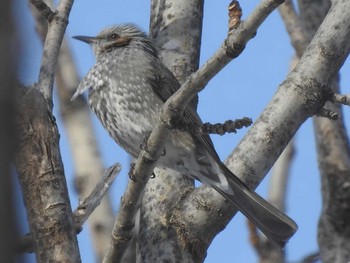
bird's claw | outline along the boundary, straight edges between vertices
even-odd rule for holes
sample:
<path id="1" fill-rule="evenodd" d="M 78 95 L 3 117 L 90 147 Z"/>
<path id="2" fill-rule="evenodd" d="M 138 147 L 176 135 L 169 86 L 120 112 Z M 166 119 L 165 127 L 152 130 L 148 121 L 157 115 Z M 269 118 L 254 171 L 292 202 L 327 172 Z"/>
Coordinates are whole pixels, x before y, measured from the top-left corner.
<path id="1" fill-rule="evenodd" d="M 137 182 L 137 177 L 134 171 L 135 165 L 135 163 L 131 163 L 130 165 L 130 169 L 128 175 L 129 175 L 129 179 L 133 181 L 133 182 Z"/>

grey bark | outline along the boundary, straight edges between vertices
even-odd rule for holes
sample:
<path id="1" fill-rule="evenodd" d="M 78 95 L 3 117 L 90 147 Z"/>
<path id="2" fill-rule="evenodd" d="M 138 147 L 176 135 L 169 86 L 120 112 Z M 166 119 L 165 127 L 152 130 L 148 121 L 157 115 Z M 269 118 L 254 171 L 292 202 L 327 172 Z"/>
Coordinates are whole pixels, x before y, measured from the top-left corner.
<path id="1" fill-rule="evenodd" d="M 322 195 L 322 210 L 318 227 L 318 240 L 321 258 L 322 262 L 346 262 L 350 261 L 350 224 L 350 193 L 349 189 L 350 181 L 350 147 L 346 129 L 342 115 L 342 107 L 338 104 L 327 103 L 325 107 L 334 112 L 339 113 L 341 117 L 335 121 L 323 118 L 314 117 L 314 126 L 316 141 L 319 168 L 321 177 Z M 313 35 L 321 22 L 324 15 L 331 5 L 330 1 L 306 1 L 300 0 L 301 15 L 303 23 L 309 35 Z M 335 74 L 329 83 L 329 88 L 335 92 L 339 93 L 339 77 Z M 335 5 L 335 0 L 331 3 Z"/>
<path id="2" fill-rule="evenodd" d="M 59 150 L 59 139 L 57 127 L 53 117 L 47 106 L 47 102 L 42 93 L 34 87 L 29 89 L 22 89 L 16 94 L 18 113 L 18 117 L 16 121 L 16 130 L 18 138 L 16 150 L 16 165 L 18 170 L 31 233 L 34 241 L 34 249 L 36 256 L 38 262 L 60 261 L 61 262 L 76 262 L 80 261 L 79 252 L 76 237 L 76 233 L 71 210 L 63 167 Z"/>
<path id="3" fill-rule="evenodd" d="M 280 86 L 272 99 L 258 119 L 225 163 L 250 186 L 254 188 L 261 181 L 295 133 L 308 117 L 317 114 L 331 94 L 327 88 L 329 80 L 339 69 L 349 53 L 349 17 L 344 10 L 348 10 L 349 3 L 345 1 L 337 1 L 325 20 L 303 57 L 299 62 L 297 66 Z M 177 219 L 181 220 L 183 228 L 183 233 L 190 233 L 202 242 L 209 244 L 216 233 L 210 231 L 221 226 L 223 229 L 235 211 L 213 190 L 207 187 L 201 187 L 200 190 L 187 198 L 181 209 L 179 216 L 175 215 Z M 204 212 L 192 206 L 191 202 L 197 203 L 199 199 L 208 211 Z M 201 233 L 200 229 L 207 229 Z M 199 231 L 194 233 L 195 228 Z M 210 195 L 211 199 L 206 199 Z"/>
<path id="4" fill-rule="evenodd" d="M 174 262 L 196 262 L 198 255 L 185 248 L 187 245 L 176 232 L 176 228 L 170 223 L 171 214 L 178 200 L 186 195 L 187 191 L 193 188 L 193 180 L 171 171 L 155 169 L 155 179 L 149 180 L 144 193 L 140 219 L 140 225 L 138 245 L 139 262 L 150 262 L 153 258 L 157 258 Z M 159 49 L 162 60 L 175 75 L 182 84 L 187 76 L 198 69 L 203 11 L 203 0 L 179 1 L 163 1 L 153 0 L 151 10 L 150 34 Z M 158 249 L 151 249 L 154 247 Z"/>
<path id="5" fill-rule="evenodd" d="M 64 39 L 61 48 L 58 60 L 56 75 L 58 94 L 60 105 L 60 111 L 67 133 L 75 167 L 75 186 L 81 200 L 85 198 L 90 193 L 97 183 L 104 169 L 93 128 L 89 107 L 83 97 L 78 98 L 75 103 L 71 103 L 71 96 L 76 89 L 79 83 L 79 79 L 76 67 L 74 63 L 70 49 L 66 39 Z M 104 255 L 109 242 L 109 238 L 113 225 L 113 215 L 110 200 L 108 194 L 89 218 L 88 222 L 93 245 L 97 260 L 100 262 Z M 34 6 L 31 6 L 32 13 L 36 21 L 36 31 L 44 44 L 47 32 L 47 21 Z M 52 7 L 53 5 L 52 1 L 46 1 Z"/>
<path id="6" fill-rule="evenodd" d="M 342 117 L 335 121 L 324 118 L 318 118 L 314 117 L 314 125 L 319 167 L 321 176 L 323 207 L 319 222 L 318 231 L 318 240 L 322 262 L 346 262 L 350 260 L 349 233 L 349 227 L 345 222 L 349 222 L 350 216 L 350 196 L 347 185 L 349 185 L 350 180 L 348 175 L 350 165 L 349 142 Z M 331 1 L 307 1 L 299 0 L 300 18 L 299 20 L 303 27 L 303 36 L 299 40 L 306 48 L 306 45 L 315 33 L 331 5 Z M 329 82 L 329 88 L 335 92 L 339 92 L 338 84 L 339 80 L 335 75 Z M 328 110 L 341 114 L 342 110 L 339 104 L 331 104 L 327 102 L 325 106 Z M 296 36 L 291 34 L 292 43 Z M 297 52 L 300 57 L 301 52 Z"/>
<path id="7" fill-rule="evenodd" d="M 16 95 L 18 115 L 16 119 L 16 133 L 17 137 L 16 152 L 16 163 L 26 207 L 30 230 L 34 241 L 34 250 L 38 262 L 79 262 L 80 258 L 73 220 L 59 147 L 59 135 L 52 111 L 52 92 L 55 69 L 60 47 L 67 23 L 69 14 L 73 1 L 63 0 L 58 3 L 56 12 L 49 16 L 49 26 L 45 42 L 38 83 L 30 88 L 19 88 Z M 47 9 L 47 5 L 42 4 L 41 14 Z M 37 5 L 41 1 L 32 1 Z"/>

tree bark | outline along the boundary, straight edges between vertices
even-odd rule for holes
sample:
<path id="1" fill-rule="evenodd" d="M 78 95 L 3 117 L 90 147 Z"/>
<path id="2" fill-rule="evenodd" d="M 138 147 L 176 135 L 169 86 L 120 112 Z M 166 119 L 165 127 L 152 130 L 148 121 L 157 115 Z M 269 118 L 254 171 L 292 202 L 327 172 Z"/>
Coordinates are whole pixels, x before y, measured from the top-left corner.
<path id="1" fill-rule="evenodd" d="M 80 260 L 78 247 L 76 237 L 76 231 L 72 216 L 65 177 L 59 149 L 59 136 L 55 120 L 53 116 L 47 107 L 47 102 L 42 93 L 35 88 L 26 89 L 22 88 L 16 96 L 17 102 L 18 116 L 16 122 L 16 129 L 18 141 L 16 149 L 16 164 L 18 171 L 29 223 L 30 231 L 34 241 L 34 249 L 36 256 L 38 262 L 79 262 Z"/>
<path id="2" fill-rule="evenodd" d="M 40 13 L 48 19 L 49 26 L 45 41 L 38 83 L 30 88 L 18 88 L 16 96 L 16 104 L 18 111 L 18 115 L 16 119 L 16 133 L 17 137 L 16 154 L 16 162 L 28 217 L 30 231 L 34 241 L 34 250 L 38 262 L 80 262 L 80 256 L 77 241 L 75 225 L 73 220 L 59 145 L 59 135 L 52 111 L 53 104 L 52 99 L 53 82 L 57 60 L 64 33 L 67 25 L 69 13 L 73 2 L 72 0 L 62 0 L 57 4 L 57 9 L 54 13 L 44 2 L 31 0 L 31 3 L 37 7 Z"/>
<path id="3" fill-rule="evenodd" d="M 180 239 L 176 229 L 169 221 L 173 210 L 178 200 L 185 196 L 189 189 L 192 189 L 194 185 L 193 180 L 172 171 L 155 169 L 155 178 L 149 180 L 145 190 L 141 209 L 138 244 L 138 262 L 151 262 L 155 258 L 160 261 L 179 262 L 198 262 L 198 256 L 185 249 L 186 243 Z M 203 0 L 179 1 L 153 0 L 151 10 L 150 35 L 159 49 L 162 60 L 178 79 L 182 84 L 187 76 L 198 69 L 201 35 L 203 11 Z"/>

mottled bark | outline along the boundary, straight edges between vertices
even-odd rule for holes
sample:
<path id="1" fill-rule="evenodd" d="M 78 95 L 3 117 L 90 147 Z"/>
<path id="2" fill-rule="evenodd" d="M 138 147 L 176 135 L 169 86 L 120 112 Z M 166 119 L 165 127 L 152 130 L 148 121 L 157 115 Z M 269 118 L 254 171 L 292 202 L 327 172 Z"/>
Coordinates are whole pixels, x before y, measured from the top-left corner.
<path id="1" fill-rule="evenodd" d="M 104 169 L 93 128 L 89 107 L 83 97 L 78 98 L 73 104 L 70 100 L 73 93 L 77 88 L 80 81 L 78 75 L 67 40 L 63 39 L 57 66 L 56 77 L 60 106 L 60 111 L 67 133 L 75 167 L 75 183 L 76 189 L 81 199 L 84 199 L 90 193 L 97 183 Z M 101 261 L 109 243 L 109 238 L 113 225 L 113 216 L 111 203 L 107 194 L 93 214 L 89 218 L 88 222 L 97 261 Z M 34 6 L 32 6 L 32 12 L 36 22 L 36 30 L 43 43 L 44 43 L 47 32 L 47 22 Z M 52 0 L 46 2 L 53 6 Z"/>
<path id="2" fill-rule="evenodd" d="M 38 83 L 30 88 L 18 88 L 16 96 L 17 115 L 16 122 L 16 134 L 18 140 L 16 146 L 16 166 L 18 171 L 28 218 L 30 231 L 34 241 L 34 250 L 38 262 L 80 262 L 80 258 L 76 235 L 63 167 L 59 146 L 59 135 L 54 117 L 52 113 L 52 95 L 54 75 L 60 47 L 67 24 L 69 14 L 73 1 L 63 0 L 58 3 L 56 12 L 50 13 L 47 6 L 39 1 L 31 1 L 39 8 L 40 13 L 52 14 L 47 17 L 49 25 L 45 41 Z"/>
<path id="3" fill-rule="evenodd" d="M 174 227 L 169 221 L 174 207 L 179 199 L 184 196 L 189 189 L 194 188 L 193 180 L 172 171 L 155 169 L 155 178 L 149 180 L 145 190 L 140 218 L 140 225 L 138 243 L 139 254 L 141 262 L 147 262 L 152 261 L 152 258 L 157 258 L 171 262 L 190 262 L 197 261 L 196 256 L 185 249 L 187 245 L 185 241 L 181 240 Z M 152 1 L 151 13 L 150 34 L 159 49 L 162 60 L 175 75 L 182 84 L 187 76 L 198 69 L 203 11 L 203 0 L 192 0 L 190 1 Z"/>
<path id="4" fill-rule="evenodd" d="M 348 3 L 344 1 L 338 1 L 322 26 L 322 30 L 316 35 L 303 58 L 280 86 L 268 105 L 249 131 L 227 160 L 226 164 L 250 186 L 254 188 L 261 181 L 295 133 L 307 118 L 317 113 L 331 95 L 327 87 L 329 79 L 338 71 L 349 52 L 349 16 L 342 10 L 348 10 Z M 224 228 L 234 213 L 232 207 L 212 189 L 208 187 L 201 187 L 199 191 L 188 197 L 183 205 L 179 214 L 175 213 L 176 219 L 182 222 L 183 233 L 190 233 L 196 236 L 198 241 L 210 244 L 211 240 L 217 233 L 217 229 Z M 205 212 L 191 205 L 192 202 L 203 204 L 197 207 L 206 207 Z M 201 233 L 202 228 L 207 230 Z M 197 228 L 199 232 L 194 232 Z"/>
<path id="5" fill-rule="evenodd" d="M 48 109 L 46 100 L 40 91 L 33 87 L 29 89 L 23 88 L 16 95 L 18 112 L 18 116 L 16 122 L 16 133 L 18 140 L 16 150 L 16 164 L 18 171 L 20 180 L 29 223 L 30 231 L 34 241 L 34 249 L 36 256 L 38 262 L 47 262 L 51 261 L 60 262 L 80 262 L 80 257 L 76 237 L 76 233 L 71 210 L 59 147 L 59 136 L 54 117 Z"/>
<path id="6" fill-rule="evenodd" d="M 340 114 L 340 118 L 336 121 L 323 118 L 314 117 L 314 125 L 317 149 L 319 168 L 321 176 L 322 196 L 322 210 L 318 227 L 318 240 L 321 260 L 326 263 L 331 262 L 346 262 L 350 261 L 350 224 L 350 193 L 349 189 L 350 179 L 350 147 L 347 133 L 342 116 L 342 110 L 339 104 L 326 103 L 325 108 Z M 308 1 L 300 0 L 301 18 L 309 36 L 311 36 L 315 33 L 325 14 L 330 7 L 331 2 L 326 0 L 322 1 Z M 329 88 L 335 92 L 339 92 L 339 78 L 335 75 L 329 83 Z M 346 12 L 350 15 L 349 8 L 342 11 Z M 333 5 L 337 5 L 337 1 L 332 1 Z"/>

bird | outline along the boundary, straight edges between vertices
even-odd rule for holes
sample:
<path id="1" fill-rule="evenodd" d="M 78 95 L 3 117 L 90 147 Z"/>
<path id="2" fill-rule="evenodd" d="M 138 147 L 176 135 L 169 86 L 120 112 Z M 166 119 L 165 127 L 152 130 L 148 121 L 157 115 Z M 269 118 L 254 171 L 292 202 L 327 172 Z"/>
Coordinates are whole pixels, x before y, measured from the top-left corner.
<path id="1" fill-rule="evenodd" d="M 73 100 L 88 90 L 88 104 L 109 134 L 131 157 L 137 158 L 141 150 L 140 146 L 159 120 L 160 110 L 168 98 L 178 90 L 181 86 L 176 78 L 166 66 L 162 63 L 155 45 L 145 32 L 135 25 L 129 23 L 110 26 L 104 29 L 96 36 L 74 36 L 73 38 L 87 43 L 92 47 L 96 62 L 82 79 L 71 100 Z M 156 167 L 172 169 L 212 187 L 239 210 L 271 240 L 283 247 L 297 230 L 297 224 L 290 218 L 252 190 L 223 164 L 214 148 L 211 138 L 206 134 L 193 133 L 187 129 L 175 129 L 170 130 L 170 136 L 164 146 L 164 153 L 157 162 Z M 189 104 L 184 111 L 182 118 L 184 124 L 201 126 L 202 122 L 193 105 Z"/>

